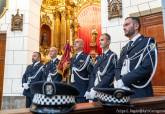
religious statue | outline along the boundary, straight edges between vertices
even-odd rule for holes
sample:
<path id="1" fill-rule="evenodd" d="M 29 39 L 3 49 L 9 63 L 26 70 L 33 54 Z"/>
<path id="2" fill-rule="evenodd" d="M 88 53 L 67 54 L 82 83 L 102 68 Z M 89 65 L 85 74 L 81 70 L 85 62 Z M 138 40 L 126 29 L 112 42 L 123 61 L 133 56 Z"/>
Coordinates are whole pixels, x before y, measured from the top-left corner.
<path id="1" fill-rule="evenodd" d="M 96 57 L 98 54 L 96 52 L 97 45 L 96 41 L 98 34 L 97 30 L 95 26 L 92 27 L 91 35 L 92 35 L 90 43 L 90 53 L 88 54 L 90 54 L 92 58 L 92 62 L 95 63 L 96 59 Z"/>
<path id="2" fill-rule="evenodd" d="M 95 26 L 94 26 L 91 33 L 92 35 L 91 39 L 90 46 L 96 46 L 96 41 L 98 33 Z"/>
<path id="3" fill-rule="evenodd" d="M 48 48 L 48 36 L 46 32 L 45 31 L 41 37 L 40 46 L 44 48 Z"/>
<path id="4" fill-rule="evenodd" d="M 48 55 L 47 57 L 49 50 L 49 45 L 48 40 L 48 36 L 46 32 L 44 32 L 41 37 L 40 42 L 40 50 L 43 61 L 44 62 L 48 60 Z"/>

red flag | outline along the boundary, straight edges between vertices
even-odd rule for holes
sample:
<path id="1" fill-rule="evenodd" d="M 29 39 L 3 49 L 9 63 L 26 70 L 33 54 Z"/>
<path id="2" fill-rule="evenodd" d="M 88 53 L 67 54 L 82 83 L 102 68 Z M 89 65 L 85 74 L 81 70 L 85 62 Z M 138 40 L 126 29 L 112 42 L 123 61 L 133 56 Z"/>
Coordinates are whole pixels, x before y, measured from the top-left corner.
<path id="1" fill-rule="evenodd" d="M 66 68 L 68 63 L 70 62 L 70 58 L 71 48 L 69 43 L 67 43 L 64 47 L 64 54 L 63 54 L 61 59 L 58 65 L 58 69 L 62 74 L 64 79 L 65 77 L 66 79 L 66 76 L 68 72 L 68 69 L 67 71 L 68 68 Z"/>

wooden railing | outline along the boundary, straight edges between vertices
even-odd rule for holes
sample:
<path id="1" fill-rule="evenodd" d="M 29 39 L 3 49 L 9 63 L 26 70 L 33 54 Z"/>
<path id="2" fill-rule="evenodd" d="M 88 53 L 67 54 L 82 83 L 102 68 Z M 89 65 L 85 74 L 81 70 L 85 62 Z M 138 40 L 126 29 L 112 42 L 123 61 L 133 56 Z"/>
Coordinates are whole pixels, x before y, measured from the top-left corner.
<path id="1" fill-rule="evenodd" d="M 115 114 L 122 114 L 120 113 L 127 114 L 132 114 L 130 113 L 139 114 L 156 114 L 154 113 L 161 114 L 165 114 L 165 96 L 160 96 L 158 97 L 150 97 L 146 98 L 132 99 L 129 106 L 113 106 L 109 108 L 103 107 L 99 102 L 89 103 L 83 103 L 77 104 L 75 105 L 75 109 L 71 112 L 68 114 L 89 114 L 93 113 L 98 114 L 106 114 L 110 113 Z M 0 111 L 0 114 L 33 114 L 29 109 L 23 108 L 25 109 L 6 110 L 4 110 Z"/>

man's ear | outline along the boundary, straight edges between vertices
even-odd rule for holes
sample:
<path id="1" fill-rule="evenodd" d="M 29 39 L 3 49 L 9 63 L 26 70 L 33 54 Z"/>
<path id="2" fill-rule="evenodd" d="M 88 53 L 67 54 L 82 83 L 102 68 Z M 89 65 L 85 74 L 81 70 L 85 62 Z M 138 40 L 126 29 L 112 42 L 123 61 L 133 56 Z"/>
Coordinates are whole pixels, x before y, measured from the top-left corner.
<path id="1" fill-rule="evenodd" d="M 138 23 L 135 23 L 134 26 L 136 30 L 139 30 L 139 26 L 140 27 Z"/>

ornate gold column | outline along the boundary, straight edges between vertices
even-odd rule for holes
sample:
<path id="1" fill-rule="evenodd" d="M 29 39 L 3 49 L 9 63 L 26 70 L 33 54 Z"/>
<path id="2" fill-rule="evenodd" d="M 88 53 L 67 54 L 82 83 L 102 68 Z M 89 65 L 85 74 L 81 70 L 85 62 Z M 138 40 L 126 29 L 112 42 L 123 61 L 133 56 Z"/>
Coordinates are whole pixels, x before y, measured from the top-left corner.
<path id="1" fill-rule="evenodd" d="M 63 48 L 66 43 L 66 12 L 65 11 L 61 11 L 61 45 L 60 43 L 61 46 L 59 47 Z"/>
<path id="2" fill-rule="evenodd" d="M 75 34 L 74 35 L 74 39 L 79 37 L 78 34 L 78 30 L 79 26 L 77 16 L 76 19 L 74 21 L 74 28 Z"/>
<path id="3" fill-rule="evenodd" d="M 54 47 L 55 45 L 55 39 L 54 41 L 55 37 L 54 33 L 55 31 L 55 27 L 53 25 L 51 28 L 51 47 Z"/>
<path id="4" fill-rule="evenodd" d="M 66 23 L 66 39 L 69 40 L 70 40 L 70 17 L 71 19 L 70 11 L 67 12 Z"/>
<path id="5" fill-rule="evenodd" d="M 60 42 L 61 35 L 60 37 L 61 27 L 60 14 L 59 12 L 55 12 L 54 15 L 55 20 L 54 27 L 55 27 L 54 30 L 54 37 L 55 47 L 59 48 L 58 49 L 59 51 L 60 47 L 60 44 L 61 40 Z"/>

